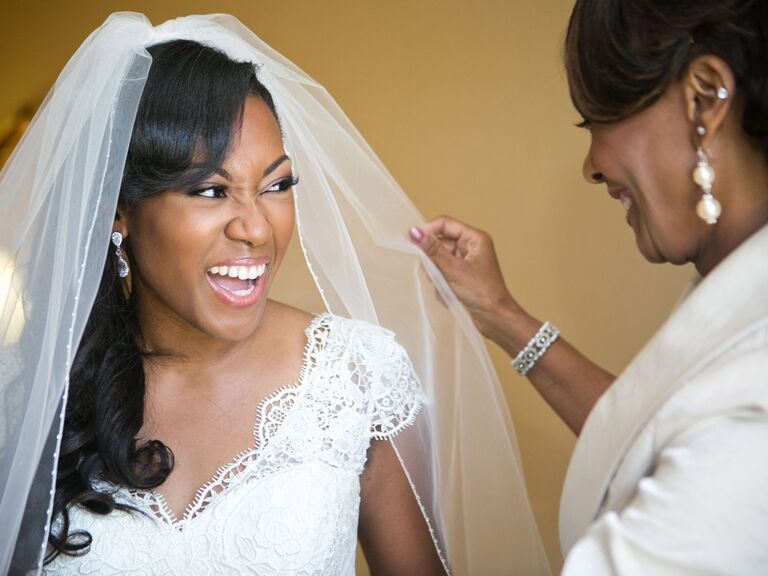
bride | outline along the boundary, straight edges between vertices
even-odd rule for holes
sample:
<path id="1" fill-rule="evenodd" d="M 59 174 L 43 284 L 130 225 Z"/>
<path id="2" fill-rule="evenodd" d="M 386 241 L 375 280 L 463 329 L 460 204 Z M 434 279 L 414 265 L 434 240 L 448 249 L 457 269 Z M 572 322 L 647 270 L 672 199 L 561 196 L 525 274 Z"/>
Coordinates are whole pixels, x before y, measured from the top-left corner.
<path id="1" fill-rule="evenodd" d="M 203 565 L 263 573 L 321 570 L 340 574 L 353 572 L 359 495 L 360 537 L 368 560 L 377 572 L 392 574 L 435 574 L 444 572 L 426 526 L 388 439 L 412 422 L 421 404 L 417 383 L 406 356 L 383 329 L 329 315 L 315 317 L 266 298 L 283 258 L 294 226 L 293 186 L 298 182 L 284 148 L 272 99 L 249 64 L 233 62 L 221 53 L 191 41 L 177 40 L 150 47 L 153 60 L 136 117 L 113 233 L 114 248 L 73 366 L 59 465 L 51 540 L 54 558 L 51 573 L 124 573 L 137 570 L 198 572 Z M 144 516 L 121 513 L 112 509 L 144 511 Z M 120 280 L 130 266 L 130 287 Z"/>
<path id="2" fill-rule="evenodd" d="M 420 297 L 431 290 L 414 250 L 390 232 L 419 217 L 361 139 L 323 90 L 229 17 L 189 17 L 152 28 L 140 15 L 117 14 L 92 35 L 71 60 L 2 177 L 0 199 L 8 200 L 0 247 L 12 255 L 2 266 L 14 274 L 0 317 L 6 358 L 1 384 L 7 398 L 2 415 L 9 431 L 0 439 L 4 517 L 14 519 L 2 534 L 4 567 L 15 573 L 38 568 L 45 549 L 45 573 L 353 574 L 358 538 L 373 574 L 487 573 L 499 569 L 542 574 L 548 571 L 527 500 L 508 423 L 496 407 L 498 388 L 477 336 L 443 284 L 447 311 Z M 328 312 L 316 316 L 268 298 L 284 259 L 296 224 L 311 273 Z M 457 382 L 471 374 L 487 383 L 476 398 L 459 397 Z M 495 551 L 494 536 L 517 541 L 511 552 Z M 474 456 L 478 443 L 490 443 L 491 456 Z M 493 464 L 501 480 L 486 478 Z M 485 423 L 467 430 L 461 420 Z M 498 513 L 481 504 L 495 499 Z"/>

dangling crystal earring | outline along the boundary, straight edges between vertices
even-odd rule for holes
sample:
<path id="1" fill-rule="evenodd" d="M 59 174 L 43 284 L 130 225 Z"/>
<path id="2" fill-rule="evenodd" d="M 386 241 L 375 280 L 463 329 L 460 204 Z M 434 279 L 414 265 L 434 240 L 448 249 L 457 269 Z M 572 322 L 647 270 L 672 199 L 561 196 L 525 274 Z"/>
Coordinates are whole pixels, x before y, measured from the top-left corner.
<path id="1" fill-rule="evenodd" d="M 122 256 L 121 243 L 122 245 L 123 238 L 122 234 L 116 231 L 112 233 L 111 240 L 115 247 L 116 247 L 115 254 L 118 260 L 118 274 L 120 278 L 125 278 L 129 272 L 129 266 L 126 260 Z"/>
<path id="2" fill-rule="evenodd" d="M 692 174 L 693 181 L 702 189 L 703 193 L 702 197 L 697 204 L 696 209 L 697 215 L 703 220 L 711 225 L 716 223 L 721 214 L 722 210 L 720 202 L 712 196 L 712 185 L 715 179 L 715 170 L 710 166 L 708 157 L 701 146 L 697 146 L 698 162 Z M 702 130 L 698 128 L 697 132 L 701 134 Z"/>

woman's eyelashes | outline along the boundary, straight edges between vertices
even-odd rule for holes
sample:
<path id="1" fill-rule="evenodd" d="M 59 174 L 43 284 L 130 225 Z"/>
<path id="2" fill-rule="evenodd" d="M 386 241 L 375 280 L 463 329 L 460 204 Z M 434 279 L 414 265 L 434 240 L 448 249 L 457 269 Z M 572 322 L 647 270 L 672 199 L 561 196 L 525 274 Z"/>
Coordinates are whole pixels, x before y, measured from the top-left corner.
<path id="1" fill-rule="evenodd" d="M 227 195 L 227 187 L 223 185 L 203 185 L 195 188 L 189 192 L 189 196 L 196 196 L 215 199 L 216 198 L 225 198 Z M 299 179 L 295 176 L 283 178 L 275 182 L 263 190 L 260 194 L 271 193 L 278 193 L 283 192 L 298 184 Z"/>
<path id="2" fill-rule="evenodd" d="M 264 192 L 267 193 L 281 192 L 285 191 L 298 184 L 299 180 L 297 176 L 291 176 L 279 180 L 267 188 L 266 188 Z"/>
<path id="3" fill-rule="evenodd" d="M 192 196 L 198 196 L 208 198 L 224 198 L 226 195 L 226 188 L 221 185 L 204 185 L 196 188 L 188 193 Z"/>

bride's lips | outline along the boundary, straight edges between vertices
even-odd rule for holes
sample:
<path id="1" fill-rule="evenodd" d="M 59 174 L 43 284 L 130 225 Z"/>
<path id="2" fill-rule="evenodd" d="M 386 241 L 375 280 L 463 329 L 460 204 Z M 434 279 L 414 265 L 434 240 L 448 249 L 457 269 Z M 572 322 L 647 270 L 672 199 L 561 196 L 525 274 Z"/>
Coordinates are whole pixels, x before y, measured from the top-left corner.
<path id="1" fill-rule="evenodd" d="M 230 306 L 239 308 L 251 306 L 259 301 L 264 292 L 265 280 L 270 261 L 266 256 L 258 258 L 240 258 L 221 261 L 208 268 L 206 272 L 206 278 L 212 290 L 219 300 Z"/>

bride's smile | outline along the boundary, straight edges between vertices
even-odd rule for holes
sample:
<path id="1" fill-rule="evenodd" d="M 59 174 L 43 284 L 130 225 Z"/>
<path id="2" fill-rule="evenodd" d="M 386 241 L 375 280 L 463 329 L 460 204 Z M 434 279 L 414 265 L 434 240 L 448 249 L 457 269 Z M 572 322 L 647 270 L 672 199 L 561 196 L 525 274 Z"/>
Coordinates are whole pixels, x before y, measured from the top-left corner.
<path id="1" fill-rule="evenodd" d="M 212 267 L 208 271 L 207 276 L 214 293 L 226 304 L 237 307 L 250 306 L 258 302 L 263 292 L 264 283 L 262 279 L 265 273 L 268 261 L 264 258 L 255 259 L 251 258 L 229 260 Z"/>

